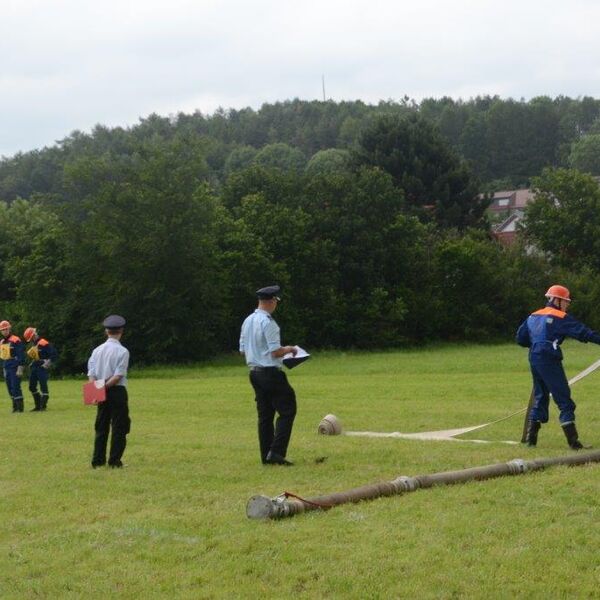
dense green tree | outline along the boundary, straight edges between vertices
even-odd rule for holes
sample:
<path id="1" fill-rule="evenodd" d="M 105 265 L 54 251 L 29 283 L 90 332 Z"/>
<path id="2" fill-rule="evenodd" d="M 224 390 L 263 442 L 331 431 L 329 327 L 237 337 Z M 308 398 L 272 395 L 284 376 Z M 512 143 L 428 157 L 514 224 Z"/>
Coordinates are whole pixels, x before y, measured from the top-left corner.
<path id="1" fill-rule="evenodd" d="M 64 152 L 59 146 L 25 153 L 17 153 L 13 158 L 0 160 L 0 198 L 10 203 L 17 198 L 28 198 L 37 191 L 48 192 L 54 192 L 60 189 Z"/>
<path id="2" fill-rule="evenodd" d="M 227 179 L 232 173 L 248 168 L 253 163 L 257 153 L 257 150 L 251 146 L 244 145 L 238 146 L 232 150 L 225 161 L 224 170 L 224 174 Z"/>
<path id="3" fill-rule="evenodd" d="M 454 148 L 458 147 L 461 135 L 472 112 L 466 104 L 460 100 L 456 101 L 448 97 L 444 97 L 439 99 L 424 99 L 419 106 L 419 114 L 432 122 L 437 124 L 440 132 Z"/>
<path id="4" fill-rule="evenodd" d="M 339 132 L 336 145 L 345 148 L 353 148 L 357 142 L 361 131 L 361 121 L 355 117 L 349 116 L 344 119 L 340 126 Z"/>
<path id="5" fill-rule="evenodd" d="M 470 226 L 485 226 L 484 212 L 488 203 L 478 196 L 479 188 L 468 167 L 450 148 L 435 128 L 428 122 L 416 115 L 401 117 L 384 115 L 376 119 L 363 133 L 354 156 L 355 164 L 381 168 L 392 176 L 397 186 L 403 190 L 408 206 L 423 217 L 430 213 L 438 224 L 463 229 Z"/>
<path id="6" fill-rule="evenodd" d="M 349 152 L 346 150 L 331 148 L 326 150 L 321 150 L 313 155 L 308 162 L 306 168 L 307 175 L 311 177 L 336 173 L 342 173 L 350 168 L 351 161 Z"/>
<path id="7" fill-rule="evenodd" d="M 326 341 L 327 345 L 341 346 L 382 347 L 401 342 L 408 337 L 405 318 L 413 303 L 411 289 L 418 287 L 422 279 L 422 256 L 426 252 L 425 229 L 417 219 L 404 214 L 405 201 L 402 192 L 395 186 L 392 177 L 378 169 L 361 168 L 357 173 L 334 174 L 312 179 L 300 206 L 313 216 L 309 238 L 322 246 L 315 255 L 321 254 L 329 257 L 317 271 L 314 267 L 306 272 L 308 287 L 305 294 L 310 300 L 310 305 L 322 306 L 323 314 L 306 315 L 313 335 L 317 334 L 316 343 Z M 318 274 L 319 285 L 310 287 L 310 280 Z M 326 302 L 319 300 L 322 291 Z"/>
<path id="8" fill-rule="evenodd" d="M 52 258 L 54 268 L 48 269 L 46 279 L 37 287 L 32 286 L 32 279 L 22 268 L 23 263 L 38 253 L 54 253 L 57 239 L 65 232 L 57 216 L 38 205 L 18 198 L 10 206 L 0 202 L 0 227 L 7 235 L 5 243 L 0 246 L 0 307 L 4 316 L 13 322 L 18 322 L 24 316 L 30 314 L 23 308 L 28 302 L 45 304 L 49 290 L 60 284 L 60 263 L 63 256 L 59 253 Z M 48 324 L 45 318 L 39 322 L 41 327 Z"/>
<path id="9" fill-rule="evenodd" d="M 600 134 L 600 117 L 594 120 L 587 133 L 590 134 Z"/>
<path id="10" fill-rule="evenodd" d="M 525 162 L 528 158 L 526 150 L 526 145 L 522 142 L 527 123 L 527 111 L 523 104 L 513 100 L 504 101 L 496 100 L 486 114 L 486 124 L 487 138 L 490 143 L 487 149 L 489 173 L 495 178 L 510 176 L 516 181 L 521 181 L 529 175 L 525 166 Z"/>
<path id="11" fill-rule="evenodd" d="M 557 272 L 556 277 L 552 282 L 559 281 L 565 284 L 570 290 L 573 300 L 571 311 L 576 317 L 580 319 L 595 330 L 600 330 L 600 315 L 598 312 L 598 307 L 600 303 L 600 274 L 597 269 L 586 266 L 579 270 L 567 269 Z"/>
<path id="12" fill-rule="evenodd" d="M 580 267 L 587 266 L 600 270 L 600 188 L 594 178 L 576 170 L 558 169 L 547 169 L 540 178 L 534 180 L 535 200 L 527 207 L 524 222 L 524 232 L 531 243 L 551 256 L 553 261 L 566 267 Z"/>
<path id="13" fill-rule="evenodd" d="M 560 140 L 559 129 L 559 113 L 555 102 L 547 96 L 535 97 L 527 103 L 525 108 L 526 120 L 521 140 L 516 142 L 525 145 L 525 160 L 521 166 L 522 180 L 526 181 L 533 175 L 541 173 L 544 167 L 557 166 L 559 144 Z"/>
<path id="14" fill-rule="evenodd" d="M 232 174 L 224 185 L 222 192 L 223 203 L 229 208 L 239 207 L 244 197 L 249 195 L 262 194 L 271 205 L 282 204 L 293 204 L 296 198 L 302 195 L 304 180 L 299 173 L 292 171 L 283 171 L 277 168 L 269 168 L 253 165 L 246 169 Z"/>
<path id="15" fill-rule="evenodd" d="M 273 143 L 265 146 L 256 154 L 255 159 L 256 164 L 263 167 L 271 168 L 275 167 L 285 171 L 299 172 L 304 169 L 306 162 L 306 158 L 301 151 L 284 143 Z"/>
<path id="16" fill-rule="evenodd" d="M 65 177 L 71 200 L 52 206 L 63 226 L 57 251 L 44 257 L 37 251 L 23 261 L 14 274 L 26 274 L 29 285 L 20 285 L 19 296 L 28 314 L 39 316 L 43 308 L 29 293 L 34 283 L 43 289 L 45 273 L 60 273 L 62 289 L 44 290 L 47 318 L 73 335 L 65 355 L 71 364 L 81 364 L 89 350 L 89 342 L 103 316 L 113 311 L 126 314 L 134 334 L 128 342 L 138 361 L 162 361 L 167 356 L 176 361 L 197 359 L 212 354 L 216 338 L 227 315 L 223 305 L 207 314 L 205 306 L 211 303 L 217 288 L 227 297 L 227 284 L 222 274 L 216 234 L 221 209 L 203 181 L 207 168 L 201 147 L 188 139 L 178 139 L 168 142 L 153 138 L 141 143 L 134 154 L 128 157 L 87 158 L 71 163 Z M 78 210 L 72 210 L 76 198 Z"/>
<path id="17" fill-rule="evenodd" d="M 500 245 L 492 243 L 480 232 L 470 232 L 462 237 L 450 232 L 434 246 L 433 256 L 435 279 L 439 284 L 441 294 L 437 300 L 437 310 L 432 310 L 433 329 L 445 339 L 461 339 L 465 337 L 484 340 L 514 334 L 517 326 L 529 309 L 528 303 L 536 292 L 535 280 L 540 276 L 531 278 L 525 276 L 533 269 L 527 269 L 528 263 L 535 262 L 535 258 L 528 259 L 524 265 L 518 253 L 508 251 Z"/>
<path id="18" fill-rule="evenodd" d="M 569 163 L 571 167 L 593 175 L 600 175 L 600 133 L 584 135 L 572 144 L 569 159 Z"/>
<path id="19" fill-rule="evenodd" d="M 283 203 L 271 203 L 265 195 L 259 193 L 245 196 L 236 212 L 238 225 L 246 230 L 246 239 L 250 240 L 258 257 L 247 268 L 240 281 L 244 285 L 236 291 L 239 297 L 246 296 L 254 305 L 257 299 L 247 293 L 259 287 L 276 283 L 282 287 L 284 299 L 278 312 L 278 319 L 290 339 L 307 340 L 307 324 L 302 318 L 306 309 L 305 303 L 305 285 L 319 285 L 320 270 L 315 268 L 315 259 L 322 268 L 327 262 L 326 256 L 314 255 L 315 245 L 310 242 L 308 231 L 311 218 L 301 207 L 287 205 Z M 236 278 L 241 275 L 237 271 Z"/>
<path id="20" fill-rule="evenodd" d="M 280 318 L 291 336 L 315 346 L 385 347 L 409 338 L 413 327 L 403 325 L 406 314 L 417 302 L 413 289 L 423 285 L 424 277 L 421 258 L 427 253 L 426 229 L 415 218 L 404 215 L 404 196 L 387 173 L 373 169 L 362 169 L 357 172 L 331 173 L 310 179 L 305 185 L 300 177 L 294 182 L 277 172 L 251 170 L 232 177 L 226 190 L 240 226 L 244 227 L 263 257 L 251 269 L 256 282 L 278 281 L 284 288 L 285 300 L 281 307 Z M 283 184 L 278 194 L 273 191 L 278 181 Z"/>
<path id="21" fill-rule="evenodd" d="M 7 212 L 2 211 L 0 221 L 14 237 L 9 251 L 2 261 L 5 283 L 1 288 L 10 293 L 3 299 L 2 311 L 17 328 L 33 325 L 49 336 L 60 350 L 60 363 L 70 368 L 73 364 L 70 343 L 78 338 L 78 327 L 73 325 L 71 307 L 73 284 L 82 286 L 84 282 L 70 280 L 69 260 L 72 256 L 73 249 L 69 249 L 67 242 L 68 228 L 55 213 L 47 209 L 42 198 L 31 201 L 16 200 Z M 18 245 L 13 244 L 18 239 Z"/>
<path id="22" fill-rule="evenodd" d="M 492 176 L 489 160 L 490 159 L 488 151 L 489 144 L 488 137 L 487 122 L 484 114 L 476 113 L 469 117 L 461 133 L 458 146 L 463 155 L 472 166 L 475 173 L 485 181 L 490 179 Z"/>

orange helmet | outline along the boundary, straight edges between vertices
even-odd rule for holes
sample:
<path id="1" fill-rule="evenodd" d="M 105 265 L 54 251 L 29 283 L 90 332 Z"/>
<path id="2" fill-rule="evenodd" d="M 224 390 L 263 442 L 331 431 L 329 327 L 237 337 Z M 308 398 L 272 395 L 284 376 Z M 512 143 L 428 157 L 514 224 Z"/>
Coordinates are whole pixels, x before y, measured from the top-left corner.
<path id="1" fill-rule="evenodd" d="M 2 320 L 0 323 L 0 330 L 11 328 L 11 326 L 10 322 L 6 320 Z"/>
<path id="2" fill-rule="evenodd" d="M 35 328 L 33 327 L 27 327 L 23 334 L 23 338 L 24 338 L 26 342 L 29 342 L 37 332 Z"/>
<path id="3" fill-rule="evenodd" d="M 551 285 L 545 295 L 548 298 L 557 298 L 565 300 L 570 303 L 571 301 L 569 289 L 565 287 L 560 285 Z"/>

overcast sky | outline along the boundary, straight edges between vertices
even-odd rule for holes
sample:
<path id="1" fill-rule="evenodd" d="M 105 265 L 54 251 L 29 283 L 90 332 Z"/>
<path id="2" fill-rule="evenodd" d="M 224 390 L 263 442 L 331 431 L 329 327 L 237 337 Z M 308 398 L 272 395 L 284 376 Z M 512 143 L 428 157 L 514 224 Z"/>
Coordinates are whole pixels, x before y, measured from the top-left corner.
<path id="1" fill-rule="evenodd" d="M 336 101 L 359 99 L 375 104 L 378 100 L 448 96 L 467 99 L 480 93 L 527 99 L 539 95 L 600 96 L 600 2 L 593 0 L 411 0 L 92 0 L 0 0 L 0 156 L 51 145 L 77 128 L 87 132 L 96 124 L 130 126 L 154 111 L 161 115 L 196 111 L 211 113 L 217 108 L 260 107 L 262 103 L 295 98 L 323 99 L 321 78 L 324 74 L 327 97 Z"/>

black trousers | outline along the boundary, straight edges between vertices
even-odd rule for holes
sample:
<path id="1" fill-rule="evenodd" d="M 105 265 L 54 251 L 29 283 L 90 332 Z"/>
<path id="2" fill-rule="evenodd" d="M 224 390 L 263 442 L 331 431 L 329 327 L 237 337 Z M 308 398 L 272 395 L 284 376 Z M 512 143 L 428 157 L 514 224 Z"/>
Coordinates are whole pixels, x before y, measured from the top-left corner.
<path id="1" fill-rule="evenodd" d="M 128 402 L 128 396 L 126 387 L 116 385 L 106 389 L 106 401 L 98 404 L 95 425 L 95 439 L 92 466 L 101 466 L 106 464 L 106 452 L 109 433 L 112 426 L 112 433 L 109 457 L 108 461 L 109 465 L 119 465 L 126 446 L 126 436 L 130 430 L 131 421 L 129 417 Z"/>
<path id="2" fill-rule="evenodd" d="M 261 459 L 264 463 L 269 450 L 285 458 L 296 413 L 296 394 L 288 382 L 286 374 L 281 370 L 274 368 L 263 370 L 250 370 L 250 381 L 254 389 L 258 416 L 258 431 Z M 274 419 L 276 414 L 278 415 L 274 425 Z"/>

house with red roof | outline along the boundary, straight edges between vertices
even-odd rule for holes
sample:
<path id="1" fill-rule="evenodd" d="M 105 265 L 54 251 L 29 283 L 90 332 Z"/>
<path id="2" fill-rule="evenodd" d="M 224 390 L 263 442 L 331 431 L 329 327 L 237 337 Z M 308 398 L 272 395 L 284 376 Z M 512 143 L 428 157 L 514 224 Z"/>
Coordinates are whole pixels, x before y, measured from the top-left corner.
<path id="1" fill-rule="evenodd" d="M 500 242 L 506 245 L 511 245 L 515 240 L 518 234 L 517 226 L 524 214 L 524 210 L 528 203 L 532 201 L 534 197 L 533 192 L 529 189 L 518 189 L 520 190 L 500 191 L 493 193 L 492 201 L 488 209 L 488 216 L 492 224 L 492 232 L 495 238 Z"/>

